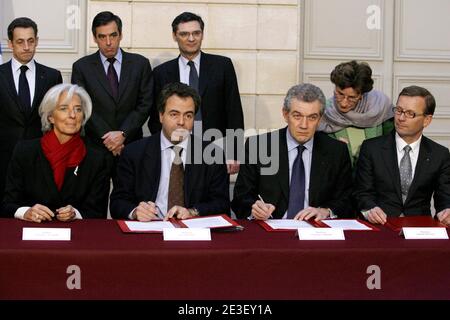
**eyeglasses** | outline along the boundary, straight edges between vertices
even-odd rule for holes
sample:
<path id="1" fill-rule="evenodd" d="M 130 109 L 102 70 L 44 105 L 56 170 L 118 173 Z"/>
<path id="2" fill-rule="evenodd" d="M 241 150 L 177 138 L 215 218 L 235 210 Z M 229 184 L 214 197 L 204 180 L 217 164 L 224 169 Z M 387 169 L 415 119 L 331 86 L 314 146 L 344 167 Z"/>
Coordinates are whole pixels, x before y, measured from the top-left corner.
<path id="1" fill-rule="evenodd" d="M 335 99 L 340 102 L 341 100 L 342 102 L 345 98 L 350 103 L 356 103 L 360 99 L 361 95 L 356 96 L 347 96 L 340 92 L 336 90 L 334 91 L 335 97 Z"/>
<path id="2" fill-rule="evenodd" d="M 201 37 L 202 33 L 202 31 L 200 30 L 195 30 L 197 31 L 189 32 L 184 32 L 186 31 L 178 32 L 177 34 L 180 38 L 185 39 L 187 39 L 192 35 L 193 38 L 197 38 Z"/>
<path id="3" fill-rule="evenodd" d="M 418 114 L 413 111 L 409 110 L 404 110 L 400 107 L 393 107 L 392 110 L 396 115 L 400 116 L 403 114 L 404 114 L 406 118 L 410 118 L 411 119 L 416 117 L 417 116 L 426 116 L 426 114 L 422 113 L 423 114 Z"/>

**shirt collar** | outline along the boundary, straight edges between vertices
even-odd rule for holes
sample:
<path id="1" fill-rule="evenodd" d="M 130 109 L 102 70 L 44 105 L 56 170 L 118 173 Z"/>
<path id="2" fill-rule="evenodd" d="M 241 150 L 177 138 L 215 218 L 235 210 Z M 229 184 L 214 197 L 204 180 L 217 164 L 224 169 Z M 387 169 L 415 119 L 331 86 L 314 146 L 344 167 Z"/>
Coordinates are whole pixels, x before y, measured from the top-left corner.
<path id="1" fill-rule="evenodd" d="M 11 62 L 12 70 L 15 72 L 19 71 L 20 73 L 20 67 L 23 65 L 13 57 L 12 56 Z M 36 71 L 35 70 L 35 63 L 34 59 L 33 59 L 26 64 L 25 64 L 29 69 L 32 72 Z"/>
<path id="2" fill-rule="evenodd" d="M 161 137 L 160 141 L 161 147 L 161 151 L 163 151 L 170 148 L 175 145 L 165 137 L 164 133 L 161 131 L 160 135 Z M 188 149 L 187 148 L 189 137 L 176 145 L 184 149 Z"/>
<path id="3" fill-rule="evenodd" d="M 289 128 L 287 128 L 286 133 L 287 142 L 288 152 L 296 148 L 301 144 L 295 140 L 290 133 Z M 312 149 L 314 141 L 314 135 L 311 139 L 304 144 L 303 145 L 306 149 L 312 151 Z"/>
<path id="4" fill-rule="evenodd" d="M 192 60 L 194 63 L 197 69 L 199 68 L 200 64 L 201 56 L 201 52 L 193 59 Z M 180 55 L 180 60 L 185 67 L 188 67 L 187 63 L 188 65 L 189 60 L 184 57 L 185 56 Z"/>
<path id="5" fill-rule="evenodd" d="M 397 132 L 395 134 L 396 147 L 398 152 L 403 152 L 403 148 L 408 144 L 399 136 Z M 419 149 L 422 137 L 422 135 L 420 135 L 419 139 L 409 145 L 411 147 L 411 151 L 416 155 Z"/>
<path id="6" fill-rule="evenodd" d="M 122 64 L 122 51 L 119 47 L 119 49 L 117 53 L 114 58 L 120 63 L 118 64 Z M 102 51 L 99 51 L 101 60 L 104 65 L 105 63 L 106 62 L 108 58 L 104 56 L 101 52 Z"/>

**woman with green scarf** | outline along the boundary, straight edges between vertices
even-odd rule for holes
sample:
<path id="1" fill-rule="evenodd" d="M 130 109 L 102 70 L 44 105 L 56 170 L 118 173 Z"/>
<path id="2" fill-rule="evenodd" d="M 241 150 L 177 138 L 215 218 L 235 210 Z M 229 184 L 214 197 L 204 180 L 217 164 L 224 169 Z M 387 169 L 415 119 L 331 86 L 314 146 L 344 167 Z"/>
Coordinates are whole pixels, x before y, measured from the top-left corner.
<path id="1" fill-rule="evenodd" d="M 335 87 L 334 96 L 327 100 L 325 111 L 318 130 L 325 132 L 337 139 L 347 143 L 348 148 L 353 165 L 358 157 L 360 146 L 364 140 L 382 135 L 392 131 L 393 127 L 393 105 L 391 101 L 385 94 L 380 91 L 373 89 L 372 71 L 369 65 L 364 62 L 351 61 L 339 64 L 332 72 L 330 78 Z"/>

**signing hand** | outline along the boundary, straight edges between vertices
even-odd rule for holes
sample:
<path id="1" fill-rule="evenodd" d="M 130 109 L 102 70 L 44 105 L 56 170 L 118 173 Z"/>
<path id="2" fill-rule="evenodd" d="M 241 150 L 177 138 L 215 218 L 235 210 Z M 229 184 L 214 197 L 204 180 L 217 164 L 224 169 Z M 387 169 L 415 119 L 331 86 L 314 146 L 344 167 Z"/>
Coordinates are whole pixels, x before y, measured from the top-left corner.
<path id="1" fill-rule="evenodd" d="M 143 222 L 147 222 L 153 220 L 158 219 L 157 210 L 156 206 L 154 202 L 149 201 L 147 202 L 140 202 L 138 206 L 136 208 L 133 214 L 134 218 L 139 221 Z"/>
<path id="2" fill-rule="evenodd" d="M 252 206 L 251 215 L 257 220 L 266 220 L 271 216 L 275 209 L 275 206 L 269 203 L 265 203 L 261 200 L 257 200 Z"/>

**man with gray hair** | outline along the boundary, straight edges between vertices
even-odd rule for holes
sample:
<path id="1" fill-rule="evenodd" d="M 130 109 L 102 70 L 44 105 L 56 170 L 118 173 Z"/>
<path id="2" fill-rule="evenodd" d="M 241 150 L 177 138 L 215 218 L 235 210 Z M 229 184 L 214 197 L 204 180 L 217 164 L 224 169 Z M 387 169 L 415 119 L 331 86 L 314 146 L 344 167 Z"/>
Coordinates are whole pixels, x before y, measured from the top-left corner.
<path id="1" fill-rule="evenodd" d="M 317 221 L 327 218 L 348 217 L 353 215 L 350 198 L 352 190 L 351 162 L 345 144 L 329 137 L 325 134 L 316 131 L 324 110 L 325 102 L 325 97 L 321 89 L 311 84 L 300 84 L 290 88 L 284 100 L 282 111 L 287 127 L 273 132 L 257 136 L 250 137 L 246 143 L 245 152 L 245 162 L 241 166 L 235 187 L 232 207 L 238 218 L 251 217 L 258 220 L 266 220 L 270 218 L 306 220 L 313 218 Z M 274 172 L 270 172 L 266 169 L 271 166 L 279 168 Z M 262 158 L 264 154 L 268 155 L 267 159 Z"/>

